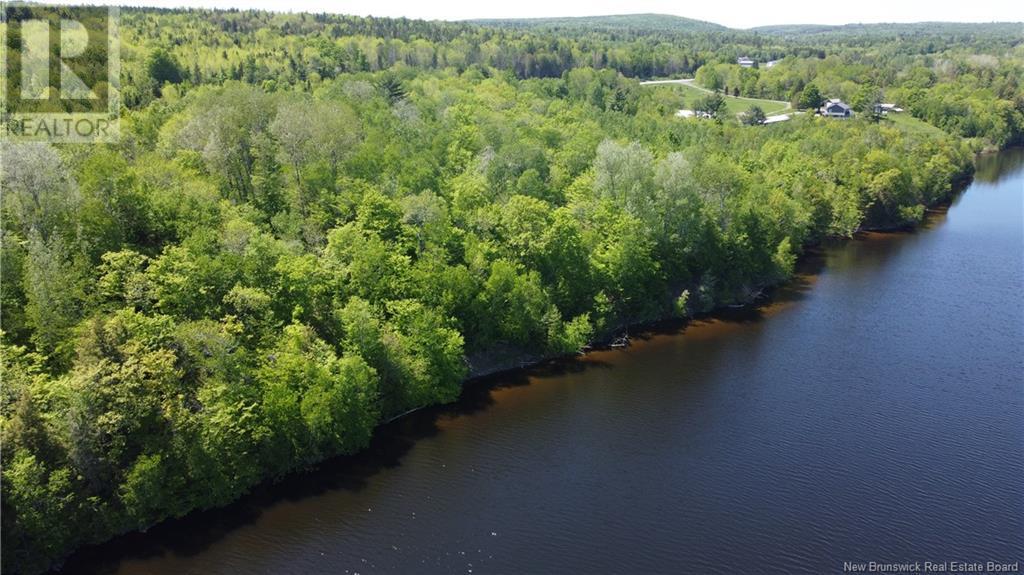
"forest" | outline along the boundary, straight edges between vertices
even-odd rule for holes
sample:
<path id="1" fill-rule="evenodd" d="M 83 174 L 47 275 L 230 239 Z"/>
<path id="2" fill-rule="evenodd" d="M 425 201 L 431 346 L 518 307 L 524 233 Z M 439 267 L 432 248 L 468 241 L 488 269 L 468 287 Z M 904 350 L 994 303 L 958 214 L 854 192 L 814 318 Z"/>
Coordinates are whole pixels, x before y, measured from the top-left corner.
<path id="1" fill-rule="evenodd" d="M 196 510 L 226 505 L 258 484 L 365 447 L 379 423 L 415 408 L 455 400 L 466 377 L 504 365 L 510 357 L 570 355 L 641 322 L 706 313 L 722 305 L 748 302 L 790 277 L 803 250 L 826 238 L 846 238 L 864 229 L 913 227 L 972 172 L 975 152 L 1024 143 L 1024 52 L 1018 26 L 962 25 L 962 29 L 824 30 L 780 33 L 620 22 L 614 26 L 431 22 L 309 14 L 124 8 L 121 15 L 123 112 L 120 143 L 99 145 L 2 144 L 2 470 L 3 572 L 39 573 L 58 564 L 71 550 Z M 695 76 L 705 88 L 784 100 L 809 109 L 824 97 L 843 97 L 865 112 L 846 122 L 803 114 L 778 125 L 748 125 L 725 113 L 683 121 L 674 113 L 690 103 L 673 86 L 639 86 L 639 78 Z M 900 103 L 921 127 L 866 112 L 882 99 Z M 739 68 L 739 55 L 780 61 L 771 68 Z"/>

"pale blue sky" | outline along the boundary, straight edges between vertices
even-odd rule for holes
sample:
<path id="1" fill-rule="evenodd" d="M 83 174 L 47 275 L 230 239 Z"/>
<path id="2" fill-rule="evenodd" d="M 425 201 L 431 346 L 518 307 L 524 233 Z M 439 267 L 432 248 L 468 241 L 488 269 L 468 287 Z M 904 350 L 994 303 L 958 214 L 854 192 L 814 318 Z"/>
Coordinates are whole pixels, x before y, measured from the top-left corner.
<path id="1" fill-rule="evenodd" d="M 942 21 L 979 22 L 1024 20 L 1024 9 L 1020 0 L 976 0 L 968 2 L 953 0 L 902 2 L 898 0 L 851 0 L 844 2 L 828 2 L 821 0 L 731 0 L 723 2 L 681 2 L 677 0 L 515 0 L 511 2 L 415 0 L 275 0 L 85 0 L 85 3 L 177 7 L 252 8 L 279 11 L 329 12 L 347 14 L 453 20 L 477 18 L 545 17 L 640 13 L 665 13 L 709 21 L 737 28 L 774 24 L 844 24 L 848 23 Z M 57 0 L 63 3 L 82 3 L 78 1 Z"/>

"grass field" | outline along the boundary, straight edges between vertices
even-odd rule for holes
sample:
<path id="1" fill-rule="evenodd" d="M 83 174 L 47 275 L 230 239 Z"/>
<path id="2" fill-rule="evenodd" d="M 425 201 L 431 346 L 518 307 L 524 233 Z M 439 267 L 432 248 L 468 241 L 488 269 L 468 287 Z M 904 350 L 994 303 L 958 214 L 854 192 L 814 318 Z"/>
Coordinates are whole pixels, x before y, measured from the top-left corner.
<path id="1" fill-rule="evenodd" d="M 939 135 L 945 134 L 945 132 L 939 128 L 914 117 L 907 111 L 902 113 L 891 113 L 883 117 L 881 122 L 898 127 L 909 133 L 915 133 Z"/>
<path id="2" fill-rule="evenodd" d="M 781 113 L 789 109 L 789 104 L 786 102 L 762 99 L 725 96 L 726 108 L 728 114 L 732 116 L 745 112 L 753 105 L 759 105 L 766 115 Z M 686 109 L 692 109 L 695 101 L 708 95 L 708 91 L 693 84 L 687 83 L 648 84 L 647 88 L 665 90 L 674 90 L 683 95 Z"/>

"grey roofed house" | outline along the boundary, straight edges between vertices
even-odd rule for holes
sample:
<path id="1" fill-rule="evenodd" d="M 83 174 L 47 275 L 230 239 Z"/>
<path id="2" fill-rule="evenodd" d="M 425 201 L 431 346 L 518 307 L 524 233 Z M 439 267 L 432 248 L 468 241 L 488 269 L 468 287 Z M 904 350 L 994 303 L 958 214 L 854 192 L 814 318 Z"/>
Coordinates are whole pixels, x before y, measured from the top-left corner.
<path id="1" fill-rule="evenodd" d="M 753 67 L 755 63 L 753 59 L 746 57 L 738 57 L 736 63 L 742 67 Z"/>
<path id="2" fill-rule="evenodd" d="M 828 117 L 839 118 L 848 118 L 852 116 L 852 110 L 850 106 L 838 99 L 829 99 L 822 106 L 819 111 L 820 115 Z"/>

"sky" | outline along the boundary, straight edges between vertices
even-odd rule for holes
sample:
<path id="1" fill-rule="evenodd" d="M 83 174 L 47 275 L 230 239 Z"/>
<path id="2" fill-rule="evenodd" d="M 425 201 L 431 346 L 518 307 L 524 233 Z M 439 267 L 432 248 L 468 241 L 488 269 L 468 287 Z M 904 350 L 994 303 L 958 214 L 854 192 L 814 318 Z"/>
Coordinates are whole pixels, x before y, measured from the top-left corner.
<path id="1" fill-rule="evenodd" d="M 485 1 L 405 0 L 73 0 L 57 0 L 62 3 L 109 4 L 166 7 L 249 8 L 278 11 L 328 12 L 346 14 L 450 20 L 481 18 L 514 18 L 649 13 L 670 14 L 708 21 L 735 28 L 777 24 L 835 24 L 889 22 L 948 21 L 963 22 L 1024 21 L 1024 4 L 1017 0 L 934 0 L 930 1 L 870 0 L 829 1 L 821 0 L 735 0 L 713 2 L 683 2 L 675 0 L 515 0 L 508 2 Z"/>

